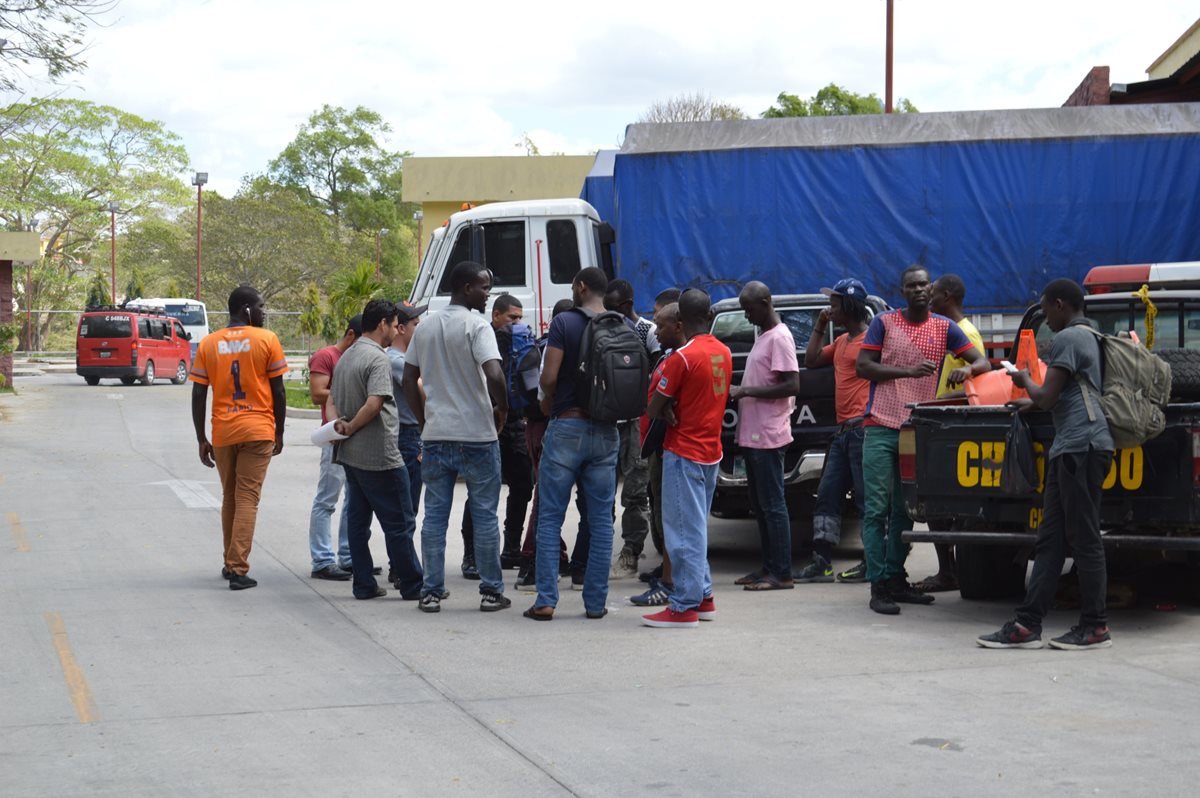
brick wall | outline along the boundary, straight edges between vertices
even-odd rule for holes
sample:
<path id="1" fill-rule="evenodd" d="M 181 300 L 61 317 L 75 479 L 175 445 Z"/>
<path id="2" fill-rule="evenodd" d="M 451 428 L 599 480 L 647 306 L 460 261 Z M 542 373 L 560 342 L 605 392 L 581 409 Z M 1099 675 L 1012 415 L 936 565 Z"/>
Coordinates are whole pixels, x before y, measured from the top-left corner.
<path id="1" fill-rule="evenodd" d="M 1108 66 L 1097 66 L 1092 69 L 1063 105 L 1063 107 L 1109 105 L 1111 88 L 1110 81 L 1110 71 Z"/>
<path id="2" fill-rule="evenodd" d="M 12 305 L 12 280 L 13 272 L 12 261 L 0 261 L 0 324 L 7 324 L 13 321 Z M 4 377 L 4 384 L 9 387 L 12 383 L 12 355 L 0 355 L 0 372 Z"/>

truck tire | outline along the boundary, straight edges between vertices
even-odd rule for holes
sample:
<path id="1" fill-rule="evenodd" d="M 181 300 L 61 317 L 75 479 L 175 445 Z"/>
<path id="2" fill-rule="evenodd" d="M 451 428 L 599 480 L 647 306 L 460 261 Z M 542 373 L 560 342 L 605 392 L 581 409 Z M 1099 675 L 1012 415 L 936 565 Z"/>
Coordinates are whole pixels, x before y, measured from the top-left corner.
<path id="1" fill-rule="evenodd" d="M 1021 548 L 1009 545 L 959 544 L 955 546 L 955 556 L 960 593 L 963 599 L 974 600 L 1008 599 L 1022 597 L 1025 588 L 1026 560 L 1016 561 Z"/>
<path id="2" fill-rule="evenodd" d="M 1172 374 L 1172 397 L 1191 400 L 1200 399 L 1200 350 L 1173 348 L 1155 350 L 1155 354 L 1169 364 Z"/>

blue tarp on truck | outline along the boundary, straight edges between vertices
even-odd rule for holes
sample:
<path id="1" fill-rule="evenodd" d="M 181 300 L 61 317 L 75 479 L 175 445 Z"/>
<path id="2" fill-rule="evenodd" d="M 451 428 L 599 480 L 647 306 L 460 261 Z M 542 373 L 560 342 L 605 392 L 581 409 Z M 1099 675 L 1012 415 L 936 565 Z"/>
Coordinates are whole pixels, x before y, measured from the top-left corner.
<path id="1" fill-rule="evenodd" d="M 697 123 L 632 124 L 613 167 L 613 208 L 610 220 L 616 229 L 616 272 L 633 283 L 640 307 L 666 286 L 700 286 L 718 299 L 735 295 L 745 282 L 760 278 L 778 293 L 808 293 L 843 276 L 858 276 L 873 292 L 901 305 L 898 274 L 907 264 L 922 263 L 935 275 L 954 272 L 966 280 L 973 309 L 1020 309 L 1035 301 L 1045 282 L 1064 275 L 1080 281 L 1090 267 L 1100 264 L 1200 260 L 1200 103 Z M 599 197 L 599 179 L 589 190 Z"/>

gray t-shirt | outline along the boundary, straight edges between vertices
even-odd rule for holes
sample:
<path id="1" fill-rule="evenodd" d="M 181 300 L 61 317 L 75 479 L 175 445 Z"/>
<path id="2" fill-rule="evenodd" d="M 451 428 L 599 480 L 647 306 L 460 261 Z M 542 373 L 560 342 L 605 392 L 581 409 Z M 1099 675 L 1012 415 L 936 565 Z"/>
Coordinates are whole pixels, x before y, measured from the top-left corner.
<path id="1" fill-rule="evenodd" d="M 337 444 L 335 462 L 370 471 L 382 471 L 403 467 L 404 462 L 398 447 L 398 429 L 397 412 L 392 392 L 391 361 L 380 345 L 363 335 L 342 356 L 334 370 L 331 382 L 331 396 L 341 418 L 352 419 L 371 396 L 383 396 L 384 402 L 381 411 L 373 420 L 347 439 Z"/>
<path id="2" fill-rule="evenodd" d="M 421 436 L 426 442 L 441 441 L 484 443 L 498 440 L 494 416 L 481 365 L 491 360 L 500 361 L 500 355 L 494 331 L 485 318 L 463 306 L 453 304 L 438 312 L 431 314 L 416 328 L 407 353 L 407 361 L 420 369 L 426 393 L 425 414 L 426 422 Z"/>
<path id="3" fill-rule="evenodd" d="M 1086 453 L 1090 448 L 1100 451 L 1112 451 L 1115 447 L 1099 401 L 1102 385 L 1099 340 L 1082 326 L 1092 323 L 1082 318 L 1071 323 L 1054 336 L 1047 365 L 1064 369 L 1070 376 L 1051 412 L 1056 434 L 1049 452 L 1049 458 L 1068 453 Z M 1079 382 L 1081 378 L 1087 385 L 1095 420 L 1089 420 L 1088 411 Z"/>
<path id="4" fill-rule="evenodd" d="M 418 421 L 408 402 L 403 390 L 403 376 L 406 359 L 406 354 L 390 346 L 385 352 L 391 360 L 393 392 L 393 396 L 397 410 L 399 424 L 403 426 L 416 426 Z"/>

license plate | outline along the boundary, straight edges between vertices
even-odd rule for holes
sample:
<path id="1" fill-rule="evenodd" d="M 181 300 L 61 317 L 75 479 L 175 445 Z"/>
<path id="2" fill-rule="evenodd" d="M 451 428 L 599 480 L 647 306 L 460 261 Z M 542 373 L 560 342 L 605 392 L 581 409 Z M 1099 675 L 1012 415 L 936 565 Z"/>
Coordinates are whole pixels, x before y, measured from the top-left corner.
<path id="1" fill-rule="evenodd" d="M 733 476 L 736 478 L 746 478 L 747 476 L 746 465 L 744 459 L 739 456 L 735 456 L 733 464 Z"/>
<path id="2" fill-rule="evenodd" d="M 106 359 L 111 357 L 111 352 L 107 351 L 99 351 L 99 358 Z"/>

